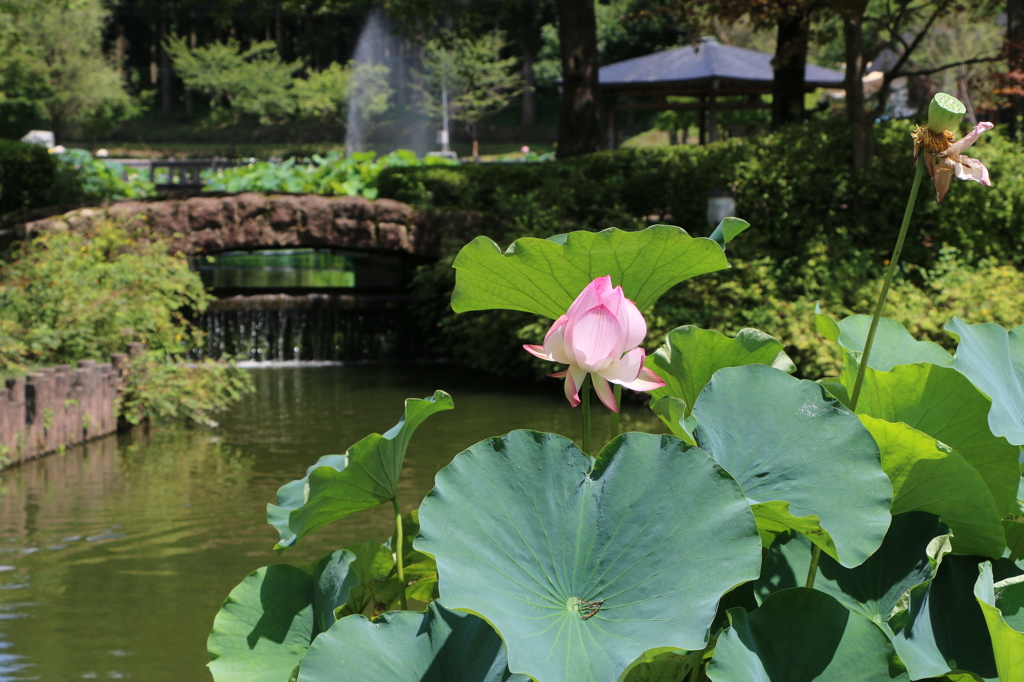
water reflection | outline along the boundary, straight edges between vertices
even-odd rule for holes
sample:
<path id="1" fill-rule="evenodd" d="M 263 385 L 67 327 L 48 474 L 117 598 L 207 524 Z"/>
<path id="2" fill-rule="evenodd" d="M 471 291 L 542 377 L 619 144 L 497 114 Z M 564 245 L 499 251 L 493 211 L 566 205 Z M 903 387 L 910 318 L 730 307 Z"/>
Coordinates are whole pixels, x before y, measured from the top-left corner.
<path id="1" fill-rule="evenodd" d="M 511 387 L 447 367 L 334 367 L 265 368 L 254 372 L 256 393 L 223 418 L 219 429 L 160 426 L 118 438 L 113 437 L 18 467 L 0 477 L 0 680 L 136 679 L 156 682 L 207 679 L 205 643 L 214 615 L 229 590 L 254 568 L 275 562 L 305 563 L 343 544 L 384 538 L 390 533 L 390 507 L 357 514 L 308 538 L 281 558 L 271 551 L 276 534 L 265 522 L 265 508 L 281 484 L 299 476 L 321 455 L 340 452 L 367 433 L 386 431 L 400 418 L 403 398 L 428 396 L 438 387 L 451 392 L 457 409 L 436 415 L 418 429 L 400 483 L 403 508 L 412 509 L 431 488 L 434 474 L 459 451 L 484 438 L 518 428 L 534 428 L 579 437 L 579 412 L 567 409 L 558 382 L 538 387 Z M 658 423 L 643 409 L 624 413 L 625 428 L 657 429 Z M 603 414 L 596 421 L 596 440 L 608 435 L 609 423 Z"/>

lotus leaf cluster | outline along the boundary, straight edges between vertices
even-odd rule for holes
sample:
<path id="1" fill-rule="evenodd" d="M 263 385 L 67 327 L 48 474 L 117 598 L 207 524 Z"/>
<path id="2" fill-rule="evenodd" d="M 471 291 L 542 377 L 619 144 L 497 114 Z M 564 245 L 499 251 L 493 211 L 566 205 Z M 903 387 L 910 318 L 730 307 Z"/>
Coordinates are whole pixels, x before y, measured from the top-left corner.
<path id="1" fill-rule="evenodd" d="M 665 433 L 623 433 L 590 448 L 555 433 L 520 430 L 486 439 L 453 456 L 423 501 L 399 500 L 405 452 L 417 426 L 455 405 L 447 393 L 407 401 L 398 425 L 318 460 L 302 477 L 283 486 L 267 511 L 282 553 L 339 519 L 390 503 L 396 518 L 392 537 L 342 548 L 309 566 L 275 564 L 248 575 L 225 600 L 208 641 L 215 682 L 325 682 L 334 680 L 516 682 L 769 681 L 1024 680 L 1024 521 L 1022 517 L 1020 452 L 1024 442 L 1024 330 L 952 320 L 946 329 L 959 344 L 955 353 L 914 338 L 899 322 L 855 316 L 838 321 L 818 311 L 817 331 L 846 355 L 842 373 L 819 382 L 801 380 L 781 341 L 750 328 L 733 337 L 687 325 L 670 332 L 661 348 L 644 351 L 642 316 L 664 292 L 692 277 L 727 268 L 726 247 L 747 223 L 729 218 L 707 239 L 664 224 L 631 234 L 615 229 L 517 241 L 504 251 L 482 236 L 465 246 L 454 263 L 458 278 L 451 305 L 459 312 L 497 308 L 532 312 L 555 322 L 546 343 L 530 352 L 567 363 L 570 400 L 590 392 L 581 375 L 628 363 L 620 383 L 651 377 L 649 408 L 663 420 Z M 596 393 L 610 407 L 618 405 L 605 383 Z M 601 348 L 600 362 L 578 354 Z M 878 352 L 864 353 L 870 337 Z"/>

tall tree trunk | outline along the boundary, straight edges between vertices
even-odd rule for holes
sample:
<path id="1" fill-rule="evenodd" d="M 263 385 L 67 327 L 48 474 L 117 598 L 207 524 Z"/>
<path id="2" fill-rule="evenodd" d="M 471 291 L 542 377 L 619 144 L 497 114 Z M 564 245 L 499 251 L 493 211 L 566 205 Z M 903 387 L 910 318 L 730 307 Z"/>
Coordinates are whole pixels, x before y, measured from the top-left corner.
<path id="1" fill-rule="evenodd" d="M 163 114 L 167 115 L 171 113 L 173 107 L 172 70 L 169 56 L 165 49 L 163 44 L 167 37 L 169 20 L 167 0 L 162 0 L 160 7 L 159 38 L 158 36 L 159 48 L 161 109 Z"/>
<path id="2" fill-rule="evenodd" d="M 535 78 L 533 66 L 534 56 L 530 46 L 523 41 L 522 70 L 523 84 L 521 126 L 531 126 L 536 124 L 537 120 Z"/>
<path id="3" fill-rule="evenodd" d="M 1007 0 L 1006 6 L 1007 18 L 1006 44 L 1005 48 L 1008 60 L 1008 70 L 1011 74 L 1015 72 L 1019 74 L 1024 73 L 1024 0 Z M 1024 111 L 1024 97 L 1017 95 L 1010 95 L 1011 112 L 1010 127 L 1011 139 L 1017 139 L 1018 131 Z M 1024 82 L 1007 82 L 1007 86 L 1023 86 Z"/>
<path id="4" fill-rule="evenodd" d="M 596 34 L 596 19 L 592 0 L 557 0 L 563 81 L 559 124 L 557 158 L 565 158 L 598 151 L 601 147 L 601 128 L 599 98 L 598 61 Z"/>
<path id="5" fill-rule="evenodd" d="M 777 26 L 777 45 L 773 61 L 772 110 L 772 130 L 776 129 L 786 124 L 803 122 L 805 115 L 804 105 L 805 89 L 805 71 L 808 47 L 810 16 L 810 11 L 798 7 L 780 16 Z"/>
<path id="6" fill-rule="evenodd" d="M 851 136 L 852 150 L 852 164 L 855 169 L 870 165 L 873 154 L 873 138 L 872 123 L 866 111 L 862 80 L 865 68 L 865 61 L 863 51 L 863 23 L 867 0 L 856 0 L 847 3 L 842 12 L 846 65 L 845 81 L 847 121 Z"/>

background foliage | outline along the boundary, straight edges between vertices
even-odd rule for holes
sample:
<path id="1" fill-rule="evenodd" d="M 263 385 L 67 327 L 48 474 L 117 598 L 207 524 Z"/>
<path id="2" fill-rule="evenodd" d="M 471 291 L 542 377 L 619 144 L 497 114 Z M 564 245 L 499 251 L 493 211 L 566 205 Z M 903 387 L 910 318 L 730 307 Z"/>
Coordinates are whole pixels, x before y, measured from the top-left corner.
<path id="1" fill-rule="evenodd" d="M 708 190 L 728 187 L 736 199 L 736 215 L 749 218 L 753 226 L 729 248 L 732 270 L 708 275 L 669 292 L 648 314 L 652 346 L 679 323 L 731 333 L 752 325 L 786 342 L 803 376 L 814 378 L 830 372 L 838 358 L 836 350 L 816 343 L 813 320 L 815 302 L 837 315 L 867 311 L 875 296 L 904 207 L 904 198 L 892 187 L 909 187 L 912 173 L 909 121 L 878 125 L 877 167 L 870 172 L 852 171 L 846 162 L 849 146 L 843 127 L 824 121 L 813 126 L 796 126 L 742 141 L 732 140 L 710 145 L 606 152 L 551 164 L 467 165 L 454 168 L 392 168 L 381 173 L 380 194 L 431 208 L 447 207 L 483 212 L 489 236 L 504 246 L 521 236 L 545 237 L 575 229 L 636 228 L 660 222 L 681 226 L 697 237 L 712 232 L 705 216 Z M 956 314 L 1012 326 L 1023 322 L 1019 307 L 1022 276 L 1015 268 L 1024 258 L 1014 216 L 1024 205 L 1024 180 L 1013 171 L 1024 163 L 1024 154 L 1016 144 L 995 135 L 974 148 L 992 171 L 993 188 L 958 182 L 939 209 L 929 192 L 920 197 L 904 252 L 903 274 L 889 300 L 887 315 L 907 324 L 913 334 L 950 344 L 940 325 Z M 455 315 L 441 303 L 455 282 L 448 259 L 420 270 L 415 288 L 426 328 L 443 337 L 446 355 L 511 375 L 540 376 L 541 366 L 519 350 L 519 343 L 532 342 L 547 328 L 526 315 L 501 310 Z"/>
<path id="2" fill-rule="evenodd" d="M 75 362 L 87 358 L 107 361 L 111 353 L 124 351 L 127 342 L 142 342 L 148 351 L 131 365 L 122 416 L 137 422 L 144 416 L 186 416 L 206 420 L 210 413 L 231 404 L 249 387 L 248 377 L 233 367 L 211 364 L 185 365 L 184 352 L 203 341 L 200 333 L 189 323 L 189 316 L 202 312 L 212 300 L 184 256 L 168 254 L 166 243 L 142 228 L 130 229 L 109 222 L 90 232 L 47 232 L 17 247 L 10 262 L 0 264 L 0 372 L 21 372 L 32 366 Z"/>

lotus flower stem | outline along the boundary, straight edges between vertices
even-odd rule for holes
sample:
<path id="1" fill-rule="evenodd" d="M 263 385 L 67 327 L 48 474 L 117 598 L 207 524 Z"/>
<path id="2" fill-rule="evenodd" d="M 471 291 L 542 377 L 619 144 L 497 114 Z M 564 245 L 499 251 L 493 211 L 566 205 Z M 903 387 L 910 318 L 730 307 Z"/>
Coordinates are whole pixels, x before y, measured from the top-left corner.
<path id="1" fill-rule="evenodd" d="M 868 334 L 860 361 L 854 387 L 850 399 L 850 409 L 855 412 L 876 332 L 890 286 L 895 274 L 920 186 L 924 171 L 924 162 L 918 162 L 910 194 L 895 248 L 892 255 L 874 311 Z"/>
<path id="2" fill-rule="evenodd" d="M 407 610 L 406 584 L 404 574 L 404 552 L 403 521 L 401 512 L 397 497 L 392 498 L 395 514 L 396 531 L 395 538 L 395 557 L 397 572 L 397 576 L 401 587 L 399 595 L 399 602 L 401 610 Z"/>
<path id="3" fill-rule="evenodd" d="M 612 439 L 621 434 L 620 421 L 620 412 L 612 412 L 611 421 L 612 419 Z M 618 384 L 613 384 L 613 391 L 615 404 L 618 405 L 620 410 L 622 405 L 621 398 L 622 390 L 622 386 Z"/>
<path id="4" fill-rule="evenodd" d="M 820 558 L 821 550 L 817 545 L 813 545 L 811 559 L 806 582 L 806 588 L 813 589 L 818 565 Z"/>
<path id="5" fill-rule="evenodd" d="M 917 163 L 914 179 L 895 247 L 891 257 L 875 307 L 865 344 L 860 360 L 853 390 L 850 399 L 849 409 L 855 413 L 872 347 L 887 295 L 896 271 L 913 212 L 926 164 L 922 161 Z M 821 552 L 818 546 L 814 545 L 806 583 L 806 588 L 813 588 Z"/>
<path id="6" fill-rule="evenodd" d="M 581 409 L 583 421 L 583 426 L 582 449 L 586 454 L 590 455 L 591 426 L 590 403 L 591 381 L 589 373 L 582 383 L 580 390 Z"/>

